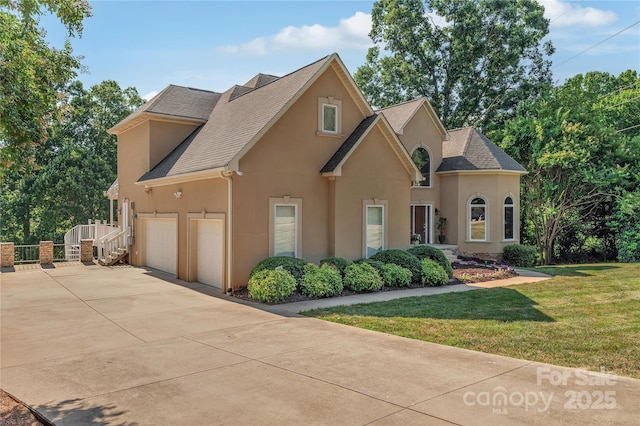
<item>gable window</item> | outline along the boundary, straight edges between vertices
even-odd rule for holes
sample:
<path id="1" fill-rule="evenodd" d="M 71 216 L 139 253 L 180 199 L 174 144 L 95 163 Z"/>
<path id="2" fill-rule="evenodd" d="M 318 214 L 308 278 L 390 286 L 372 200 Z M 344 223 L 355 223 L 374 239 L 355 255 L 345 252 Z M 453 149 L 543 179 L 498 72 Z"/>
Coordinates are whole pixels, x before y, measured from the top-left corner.
<path id="1" fill-rule="evenodd" d="M 318 135 L 329 136 L 339 136 L 341 133 L 341 111 L 342 101 L 336 99 L 332 97 L 320 97 L 318 100 Z"/>
<path id="2" fill-rule="evenodd" d="M 294 199 L 287 197 L 283 198 L 270 198 L 270 256 L 276 256 L 301 257 L 301 240 L 300 223 L 302 199 Z"/>
<path id="3" fill-rule="evenodd" d="M 504 203 L 503 219 L 504 223 L 504 234 L 503 236 L 504 240 L 511 240 L 515 239 L 515 224 L 514 220 L 515 206 L 512 197 L 509 196 L 505 198 Z"/>
<path id="4" fill-rule="evenodd" d="M 337 117 L 338 109 L 336 105 L 322 104 L 322 131 L 330 133 L 337 133 Z"/>
<path id="5" fill-rule="evenodd" d="M 420 182 L 417 186 L 424 187 L 431 187 L 431 160 L 429 152 L 423 147 L 419 147 L 413 151 L 412 155 L 412 159 L 415 164 L 422 174 L 424 180 Z"/>
<path id="6" fill-rule="evenodd" d="M 472 199 L 469 205 L 469 227 L 468 234 L 471 241 L 487 241 L 487 205 L 484 199 L 479 197 L 477 197 Z"/>

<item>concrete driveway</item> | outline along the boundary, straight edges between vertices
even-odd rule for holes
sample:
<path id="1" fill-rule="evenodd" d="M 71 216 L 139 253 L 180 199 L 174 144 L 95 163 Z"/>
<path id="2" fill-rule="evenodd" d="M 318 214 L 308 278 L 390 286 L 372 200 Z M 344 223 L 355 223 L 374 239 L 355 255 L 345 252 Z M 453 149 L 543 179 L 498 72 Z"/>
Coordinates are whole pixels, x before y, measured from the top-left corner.
<path id="1" fill-rule="evenodd" d="M 57 425 L 117 425 L 302 424 L 360 425 L 411 424 L 421 425 L 460 424 L 478 425 L 514 424 L 636 424 L 640 416 L 640 381 L 480 353 L 413 340 L 292 315 L 283 315 L 236 302 L 203 285 L 186 283 L 142 268 L 76 265 L 1 274 L 1 367 L 0 386 Z"/>

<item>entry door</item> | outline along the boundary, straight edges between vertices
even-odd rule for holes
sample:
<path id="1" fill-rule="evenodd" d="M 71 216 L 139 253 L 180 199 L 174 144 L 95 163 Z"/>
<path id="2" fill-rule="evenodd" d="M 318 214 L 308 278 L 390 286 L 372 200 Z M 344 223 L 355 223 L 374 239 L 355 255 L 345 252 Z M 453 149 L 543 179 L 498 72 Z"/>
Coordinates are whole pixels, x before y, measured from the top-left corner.
<path id="1" fill-rule="evenodd" d="M 197 281 L 209 285 L 219 288 L 222 288 L 224 264 L 224 242 L 223 235 L 224 229 L 222 220 L 196 220 L 197 231 L 196 268 Z"/>
<path id="2" fill-rule="evenodd" d="M 431 226 L 432 222 L 431 217 L 431 205 L 411 205 L 412 223 L 412 234 L 417 234 L 421 236 L 421 243 L 432 243 L 432 235 Z"/>

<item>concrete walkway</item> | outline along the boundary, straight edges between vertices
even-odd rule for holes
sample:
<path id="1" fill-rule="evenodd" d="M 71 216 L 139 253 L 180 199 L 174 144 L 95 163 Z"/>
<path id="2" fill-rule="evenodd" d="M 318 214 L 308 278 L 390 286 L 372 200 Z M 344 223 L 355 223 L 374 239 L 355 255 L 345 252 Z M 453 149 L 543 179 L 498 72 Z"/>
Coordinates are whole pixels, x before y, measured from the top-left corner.
<path id="1" fill-rule="evenodd" d="M 0 387 L 31 406 L 57 425 L 93 425 L 328 424 L 332 425 L 441 424 L 497 425 L 502 424 L 635 424 L 640 416 L 640 381 L 475 352 L 388 335 L 299 316 L 290 311 L 279 314 L 240 303 L 208 287 L 172 279 L 161 273 L 130 267 L 107 268 L 81 265 L 1 273 L 1 328 Z"/>

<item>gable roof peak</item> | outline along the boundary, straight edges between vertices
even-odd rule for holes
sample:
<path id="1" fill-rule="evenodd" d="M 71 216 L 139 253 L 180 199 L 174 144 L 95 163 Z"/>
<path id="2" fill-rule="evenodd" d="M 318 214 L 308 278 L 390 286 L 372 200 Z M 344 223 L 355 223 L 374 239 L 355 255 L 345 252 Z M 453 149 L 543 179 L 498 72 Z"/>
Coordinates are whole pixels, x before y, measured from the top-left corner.
<path id="1" fill-rule="evenodd" d="M 280 77 L 270 74 L 258 73 L 251 79 L 242 86 L 250 87 L 256 89 L 265 85 L 271 82 L 280 78 Z"/>
<path id="2" fill-rule="evenodd" d="M 403 134 L 405 126 L 411 121 L 420 108 L 424 108 L 441 136 L 442 140 L 448 140 L 450 137 L 442 122 L 434 109 L 426 97 L 422 96 L 415 99 L 398 104 L 386 107 L 376 111 L 383 114 L 397 134 Z"/>

